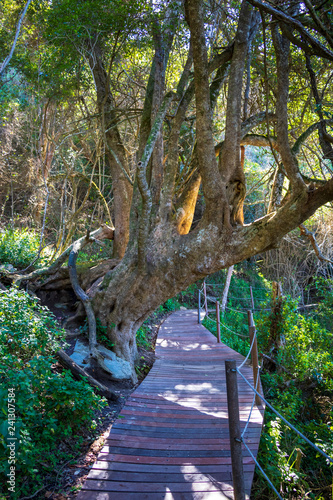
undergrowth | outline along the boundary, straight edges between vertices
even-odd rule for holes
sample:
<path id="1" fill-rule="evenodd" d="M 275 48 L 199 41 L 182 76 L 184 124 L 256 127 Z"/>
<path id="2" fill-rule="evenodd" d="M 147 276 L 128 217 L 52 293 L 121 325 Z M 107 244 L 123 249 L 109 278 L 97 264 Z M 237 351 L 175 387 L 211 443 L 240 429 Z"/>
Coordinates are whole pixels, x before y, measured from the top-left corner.
<path id="1" fill-rule="evenodd" d="M 9 228 L 0 232 L 0 265 L 10 264 L 15 268 L 25 268 L 33 262 L 38 254 L 39 244 L 39 238 L 36 233 L 27 229 L 13 229 Z"/>
<path id="2" fill-rule="evenodd" d="M 54 318 L 47 308 L 40 306 L 38 300 L 29 296 L 26 292 L 13 288 L 7 291 L 0 291 L 0 476 L 1 480 L 0 493 L 6 494 L 10 491 L 10 497 L 14 499 L 36 492 L 44 483 L 44 476 L 55 469 L 64 461 L 68 462 L 73 457 L 83 440 L 82 428 L 90 426 L 95 411 L 101 408 L 107 403 L 96 395 L 84 381 L 75 381 L 69 371 L 56 368 L 54 355 L 62 343 L 63 333 L 58 327 Z M 9 490 L 9 477 L 15 479 L 16 490 Z"/>
<path id="3" fill-rule="evenodd" d="M 261 282 L 265 287 L 260 296 L 264 300 L 254 300 L 258 309 L 254 314 L 257 331 L 259 356 L 262 361 L 261 379 L 266 398 L 289 422 L 332 457 L 333 451 L 333 342 L 332 328 L 333 283 L 329 280 L 316 279 L 312 285 L 316 287 L 318 306 L 312 313 L 303 314 L 297 309 L 298 301 L 287 296 L 275 301 L 270 300 L 270 284 Z M 264 426 L 261 438 L 258 459 L 259 463 L 284 499 L 297 500 L 308 498 L 314 500 L 331 500 L 333 491 L 332 482 L 332 466 L 324 458 L 305 442 L 270 410 L 266 409 Z M 247 318 L 246 311 L 250 297 L 248 280 L 236 275 L 232 279 L 232 285 L 228 302 L 229 309 L 220 317 L 221 325 L 221 341 L 245 356 L 249 349 Z M 276 496 L 258 470 L 253 486 L 251 498 L 255 500 L 273 500 Z M 215 313 L 210 313 L 208 318 L 204 319 L 203 323 L 215 336 L 217 330 Z M 208 295 L 214 295 L 216 299 L 221 300 L 223 282 L 220 287 L 212 286 L 212 281 L 208 280 L 207 289 Z M 260 283 L 254 283 L 253 292 L 260 289 Z"/>

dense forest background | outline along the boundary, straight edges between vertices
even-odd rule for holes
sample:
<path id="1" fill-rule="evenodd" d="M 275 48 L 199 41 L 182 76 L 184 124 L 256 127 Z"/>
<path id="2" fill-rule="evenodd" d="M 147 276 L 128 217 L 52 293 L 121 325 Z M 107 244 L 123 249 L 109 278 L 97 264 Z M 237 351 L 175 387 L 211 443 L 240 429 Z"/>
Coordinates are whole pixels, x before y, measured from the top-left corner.
<path id="1" fill-rule="evenodd" d="M 101 430 L 100 422 L 108 402 L 62 367 L 55 356 L 76 327 L 90 341 L 90 355 L 96 366 L 101 362 L 95 348 L 96 338 L 130 365 L 132 384 L 150 368 L 146 362 L 153 350 L 152 325 L 177 307 L 194 307 L 204 279 L 214 299 L 221 299 L 228 269 L 234 266 L 227 309 L 221 316 L 223 341 L 245 355 L 250 343 L 232 335 L 232 331 L 248 335 L 244 314 L 253 288 L 265 396 L 293 423 L 332 457 L 333 351 L 332 335 L 333 279 L 333 135 L 332 131 L 333 9 L 330 1 L 260 1 L 196 0 L 144 1 L 0 0 L 0 397 L 0 473 L 4 481 L 0 496 L 7 499 L 8 448 L 7 389 L 15 386 L 17 417 L 17 498 L 45 498 L 45 494 L 73 496 L 77 488 L 73 477 L 67 491 L 60 477 Z M 268 410 L 259 459 L 284 499 L 332 499 L 332 467 L 295 436 Z M 259 473 L 253 487 L 253 499 L 275 498 Z M 59 305 L 69 313 L 57 320 L 45 305 Z M 272 281 L 282 282 L 282 296 L 272 299 Z M 204 325 L 216 334 L 214 323 L 207 318 Z"/>

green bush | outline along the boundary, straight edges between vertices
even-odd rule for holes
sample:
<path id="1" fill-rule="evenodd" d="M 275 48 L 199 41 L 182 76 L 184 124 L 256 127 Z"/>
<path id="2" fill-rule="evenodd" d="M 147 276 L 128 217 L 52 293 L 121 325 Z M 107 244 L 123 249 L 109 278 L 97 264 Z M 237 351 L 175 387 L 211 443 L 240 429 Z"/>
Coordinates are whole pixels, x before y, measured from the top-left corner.
<path id="1" fill-rule="evenodd" d="M 333 448 L 332 422 L 333 416 L 332 406 L 333 386 L 333 334 L 324 327 L 325 320 L 330 314 L 330 298 L 326 296 L 318 311 L 306 316 L 299 313 L 296 301 L 287 296 L 266 305 L 272 309 L 267 313 L 263 312 L 256 320 L 259 350 L 263 353 L 267 353 L 276 360 L 275 371 L 265 371 L 261 377 L 267 399 L 284 417 L 331 456 Z M 266 410 L 265 423 L 260 445 L 259 462 L 285 498 L 305 498 L 306 493 L 312 499 L 322 499 L 327 497 L 316 496 L 314 492 L 326 489 L 331 480 L 331 473 L 323 457 L 271 413 Z M 255 486 L 258 493 L 257 498 L 270 498 L 271 493 L 264 480 L 258 480 Z M 303 456 L 300 470 L 295 469 L 296 453 L 298 449 Z M 326 408 L 322 409 L 318 403 L 325 399 Z"/>
<path id="2" fill-rule="evenodd" d="M 26 229 L 8 229 L 5 231 L 0 233 L 0 264 L 11 264 L 17 268 L 25 268 L 35 259 L 39 248 L 39 238 L 36 233 L 33 232 Z"/>
<path id="3" fill-rule="evenodd" d="M 276 354 L 276 361 L 283 367 L 290 377 L 295 377 L 300 382 L 311 381 L 321 385 L 324 390 L 333 390 L 333 334 L 323 327 L 315 316 L 303 316 L 297 310 L 297 301 L 285 296 L 281 301 L 281 308 L 276 321 L 273 310 L 267 314 L 262 314 L 257 321 L 258 342 L 260 350 L 266 352 L 278 338 L 281 345 Z"/>
<path id="4" fill-rule="evenodd" d="M 138 347 L 142 347 L 146 349 L 149 349 L 151 345 L 149 340 L 148 337 L 149 332 L 149 328 L 143 324 L 138 330 L 136 334 L 136 340 Z"/>
<path id="5" fill-rule="evenodd" d="M 313 284 L 316 289 L 316 293 L 315 302 L 318 302 L 318 305 L 315 311 L 315 316 L 318 320 L 322 326 L 331 331 L 333 330 L 333 279 L 325 279 L 320 277 L 316 277 Z"/>
<path id="6" fill-rule="evenodd" d="M 40 306 L 37 299 L 32 298 L 23 291 L 14 288 L 5 292 L 0 292 L 0 453 L 0 476 L 3 485 L 1 493 L 7 493 L 7 486 L 10 452 L 9 445 L 13 436 L 17 437 L 15 453 L 16 491 L 10 497 L 17 498 L 25 494 L 32 493 L 40 488 L 45 474 L 45 469 L 52 470 L 61 460 L 70 458 L 58 444 L 70 439 L 72 451 L 80 442 L 80 426 L 89 425 L 95 410 L 99 409 L 105 404 L 84 381 L 75 381 L 67 370 L 60 372 L 54 369 L 55 360 L 53 355 L 60 347 L 63 332 L 58 330 L 57 325 L 51 313 L 45 308 Z M 8 416 L 10 405 L 14 406 L 16 419 L 13 426 L 9 425 Z"/>
<path id="7" fill-rule="evenodd" d="M 169 299 L 163 304 L 163 308 L 167 311 L 169 311 L 171 312 L 179 309 L 181 305 L 176 297 Z"/>

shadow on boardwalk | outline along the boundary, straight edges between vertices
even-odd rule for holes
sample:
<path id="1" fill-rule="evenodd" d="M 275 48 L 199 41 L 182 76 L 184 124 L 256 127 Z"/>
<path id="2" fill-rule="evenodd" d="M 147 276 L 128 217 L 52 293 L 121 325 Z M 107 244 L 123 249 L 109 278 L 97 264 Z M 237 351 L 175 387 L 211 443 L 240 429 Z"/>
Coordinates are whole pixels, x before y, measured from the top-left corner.
<path id="1" fill-rule="evenodd" d="M 197 322 L 196 311 L 178 311 L 170 316 L 160 328 L 156 349 L 156 361 L 148 376 L 127 401 L 104 446 L 79 495 L 76 500 L 144 500 L 191 500 L 233 499 L 225 374 L 224 359 L 235 359 L 240 364 L 244 357 L 222 344 L 217 344 L 214 336 Z M 263 412 L 254 407 L 247 433 L 247 444 L 256 456 L 261 431 Z M 246 423 L 252 403 L 253 393 L 243 381 L 239 380 L 240 413 L 242 426 Z M 243 458 L 247 495 L 250 493 L 254 470 L 254 462 L 244 449 Z M 252 369 L 246 365 L 242 372 L 253 383 Z"/>

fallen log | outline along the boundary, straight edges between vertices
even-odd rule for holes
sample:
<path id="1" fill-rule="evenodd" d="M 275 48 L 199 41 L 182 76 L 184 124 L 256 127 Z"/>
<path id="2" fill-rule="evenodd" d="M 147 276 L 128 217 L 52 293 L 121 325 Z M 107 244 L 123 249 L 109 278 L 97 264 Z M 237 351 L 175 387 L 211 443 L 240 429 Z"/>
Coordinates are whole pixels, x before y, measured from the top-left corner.
<path id="1" fill-rule="evenodd" d="M 118 396 L 107 388 L 107 387 L 102 384 L 95 379 L 76 363 L 61 349 L 56 353 L 56 355 L 60 362 L 64 367 L 69 369 L 77 379 L 81 379 L 84 377 L 86 377 L 88 383 L 95 388 L 96 388 L 99 394 L 113 401 L 118 401 Z"/>

